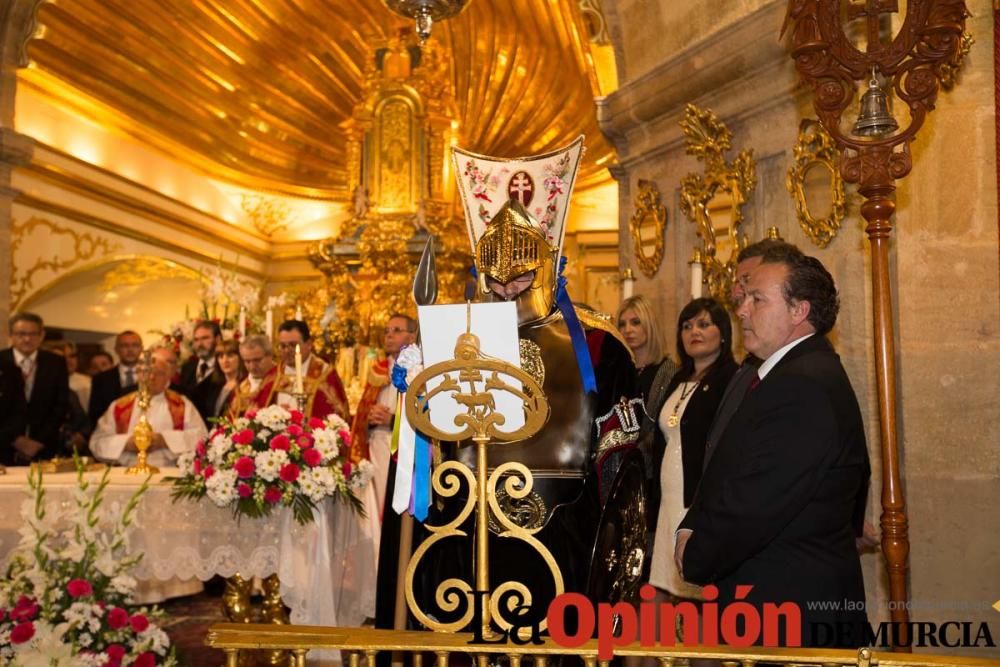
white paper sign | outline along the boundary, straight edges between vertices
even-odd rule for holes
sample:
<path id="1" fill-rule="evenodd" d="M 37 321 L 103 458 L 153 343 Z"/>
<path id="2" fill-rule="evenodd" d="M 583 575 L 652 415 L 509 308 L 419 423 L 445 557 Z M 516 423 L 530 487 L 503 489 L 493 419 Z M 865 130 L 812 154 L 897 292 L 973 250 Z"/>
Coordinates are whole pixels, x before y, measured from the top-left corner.
<path id="1" fill-rule="evenodd" d="M 471 304 L 471 332 L 479 337 L 481 354 L 489 357 L 502 360 L 520 368 L 520 359 L 516 304 L 512 302 Z M 418 307 L 424 367 L 455 359 L 455 347 L 458 337 L 467 331 L 467 305 L 463 303 Z M 454 420 L 457 415 L 467 413 L 467 407 L 458 403 L 449 392 L 443 392 L 431 398 L 429 409 L 432 424 L 442 432 L 459 434 L 466 428 L 456 426 Z M 494 399 L 495 410 L 505 416 L 506 421 L 498 430 L 502 432 L 514 431 L 524 425 L 524 406 L 518 396 L 505 391 L 489 390 Z M 520 390 L 522 384 L 511 376 L 501 374 L 501 380 Z M 444 378 L 427 383 L 430 390 L 436 387 Z M 475 389 L 482 391 L 485 383 L 480 381 Z M 463 383 L 462 390 L 469 391 L 468 383 Z M 484 381 L 493 373 L 483 373 Z M 457 379 L 457 371 L 450 374 Z"/>

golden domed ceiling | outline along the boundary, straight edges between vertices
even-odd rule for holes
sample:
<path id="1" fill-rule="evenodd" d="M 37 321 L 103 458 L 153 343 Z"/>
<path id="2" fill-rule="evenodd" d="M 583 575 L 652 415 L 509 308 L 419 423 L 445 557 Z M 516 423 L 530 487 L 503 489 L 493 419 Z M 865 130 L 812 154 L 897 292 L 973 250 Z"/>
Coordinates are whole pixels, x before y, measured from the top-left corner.
<path id="1" fill-rule="evenodd" d="M 27 47 L 34 69 L 22 73 L 26 81 L 58 100 L 122 130 L 211 175 L 245 187 L 282 194 L 348 200 L 346 140 L 340 125 L 349 118 L 363 91 L 365 64 L 372 56 L 372 46 L 412 26 L 386 9 L 380 0 L 61 0 L 43 4 L 37 13 L 41 29 Z M 452 82 L 457 102 L 459 143 L 475 152 L 511 156 L 546 151 L 567 143 L 580 133 L 586 135 L 587 151 L 578 187 L 584 188 L 609 181 L 606 169 L 614 154 L 598 130 L 593 99 L 600 94 L 579 0 L 472 0 L 462 15 L 434 26 L 434 35 L 453 55 Z"/>

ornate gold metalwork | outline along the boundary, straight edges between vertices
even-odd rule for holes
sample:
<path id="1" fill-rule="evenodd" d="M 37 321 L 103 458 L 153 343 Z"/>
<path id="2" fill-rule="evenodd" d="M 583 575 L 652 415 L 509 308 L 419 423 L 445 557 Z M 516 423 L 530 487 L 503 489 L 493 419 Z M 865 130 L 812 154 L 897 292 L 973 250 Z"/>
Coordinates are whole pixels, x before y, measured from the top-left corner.
<path id="1" fill-rule="evenodd" d="M 497 507 L 514 525 L 527 529 L 534 529 L 542 527 L 546 513 L 546 506 L 543 499 L 535 491 L 530 491 L 522 497 L 515 497 L 506 492 L 506 483 L 495 489 L 495 499 Z M 489 521 L 490 531 L 495 534 L 500 534 L 503 527 L 492 514 Z"/>
<path id="2" fill-rule="evenodd" d="M 799 225 L 814 244 L 821 248 L 825 248 L 838 232 L 846 210 L 843 180 L 839 168 L 839 151 L 834 141 L 817 120 L 805 119 L 801 122 L 797 142 L 793 150 L 794 164 L 789 169 L 786 176 L 786 187 L 795 201 Z M 805 183 L 808 173 L 814 169 L 822 169 L 829 172 L 830 213 L 819 220 L 810 212 L 805 191 Z"/>
<path id="3" fill-rule="evenodd" d="M 951 91 L 957 83 L 957 78 L 975 40 L 973 36 L 968 32 L 964 32 L 962 36 L 961 42 L 959 50 L 954 59 L 950 62 L 945 62 L 939 67 L 938 72 L 941 88 L 947 91 Z"/>
<path id="4" fill-rule="evenodd" d="M 540 271 L 544 266 L 553 264 L 552 249 L 540 229 L 529 220 L 527 212 L 519 202 L 511 200 L 510 205 L 501 209 L 476 244 L 476 264 L 485 293 L 485 277 L 489 276 L 502 283 L 506 283 L 519 276 L 530 271 Z"/>
<path id="5" fill-rule="evenodd" d="M 291 214 L 291 210 L 288 204 L 273 198 L 258 196 L 242 195 L 241 200 L 241 208 L 246 213 L 254 228 L 264 236 L 269 238 L 279 231 L 286 229 L 294 220 Z"/>
<path id="6" fill-rule="evenodd" d="M 366 68 L 359 66 L 369 46 L 394 38 L 400 29 L 411 36 L 407 21 L 393 16 L 380 2 L 310 3 L 298 9 L 289 4 L 263 13 L 255 0 L 208 0 L 187 6 L 181 22 L 157 0 L 59 0 L 58 7 L 45 3 L 36 14 L 43 28 L 27 46 L 33 66 L 19 71 L 19 85 L 26 80 L 63 105 L 79 111 L 100 124 L 123 131 L 208 174 L 254 190 L 350 202 L 352 188 L 348 175 L 355 161 L 350 136 L 339 130 L 366 91 Z M 534 0 L 476 3 L 448 23 L 448 58 L 456 68 L 455 77 L 440 77 L 442 86 L 461 81 L 458 104 L 462 145 L 476 147 L 502 146 L 513 155 L 536 153 L 540 136 L 548 147 L 566 144 L 581 133 L 590 138 L 580 187 L 610 183 L 606 162 L 614 157 L 612 146 L 602 137 L 593 108 L 595 74 L 577 0 L 559 0 L 549 11 L 539 12 Z M 113 58 L 95 34 L 117 34 Z M 559 95 L 552 95 L 552 72 L 559 72 Z M 429 152 L 445 148 L 439 138 L 428 143 Z M 40 0 L 15 3 L 16 11 L 35 4 Z M 180 94 L 176 82 L 186 82 Z"/>
<path id="7" fill-rule="evenodd" d="M 60 257 L 59 249 L 49 246 L 43 256 L 36 259 L 30 267 L 19 267 L 15 262 L 12 266 L 11 289 L 12 304 L 15 308 L 32 289 L 36 275 L 43 271 L 61 272 L 81 262 L 115 252 L 120 246 L 117 242 L 62 226 L 45 218 L 33 216 L 23 223 L 13 222 L 11 226 L 11 257 L 16 260 L 18 249 L 30 238 L 45 229 L 53 236 L 66 236 L 72 240 L 73 249 L 68 257 Z"/>
<path id="8" fill-rule="evenodd" d="M 152 442 L 153 430 L 147 415 L 152 396 L 149 391 L 149 385 L 150 375 L 153 369 L 151 356 L 148 349 L 143 354 L 139 376 L 137 403 L 140 414 L 133 431 L 133 437 L 138 454 L 135 464 L 126 469 L 126 474 L 138 474 L 151 475 L 159 472 L 158 468 L 147 463 L 147 451 Z"/>
<path id="9" fill-rule="evenodd" d="M 661 195 L 654 181 L 640 179 L 638 183 L 639 191 L 635 201 L 635 209 L 629 220 L 629 226 L 633 242 L 634 253 L 640 269 L 647 277 L 654 277 L 663 258 L 665 242 L 664 238 L 667 221 L 667 212 L 661 201 Z M 652 254 L 647 255 L 645 249 L 649 241 L 653 242 Z"/>
<path id="10" fill-rule="evenodd" d="M 105 275 L 100 289 L 105 292 L 111 291 L 125 287 L 135 287 L 155 281 L 174 278 L 200 280 L 200 273 L 192 268 L 156 256 L 133 256 L 118 262 Z"/>
<path id="11" fill-rule="evenodd" d="M 545 368 L 544 363 L 539 345 L 533 341 L 521 338 L 519 341 L 519 353 L 522 370 L 531 375 L 539 386 L 544 386 L 545 372 Z"/>
<path id="12" fill-rule="evenodd" d="M 702 240 L 701 257 L 703 269 L 703 279 L 713 297 L 724 303 L 728 303 L 728 296 L 735 271 L 737 253 L 749 243 L 742 229 L 744 218 L 743 208 L 756 186 L 756 171 L 752 148 L 741 150 L 731 163 L 726 158 L 726 153 L 731 149 L 732 133 L 711 111 L 687 104 L 681 127 L 687 139 L 686 152 L 705 164 L 704 174 L 690 173 L 681 182 L 681 210 L 697 227 L 697 232 Z M 721 225 L 715 218 L 724 216 Z"/>
<path id="13" fill-rule="evenodd" d="M 511 627 L 497 603 L 503 593 L 514 591 L 520 594 L 522 604 L 531 605 L 531 592 L 518 582 L 501 582 L 491 593 L 489 577 L 488 533 L 491 515 L 503 529 L 501 535 L 529 543 L 542 558 L 552 574 L 557 595 L 565 591 L 561 572 L 551 553 L 533 535 L 540 528 L 525 528 L 516 524 L 497 504 L 496 486 L 504 477 L 504 492 L 517 501 L 531 494 L 533 476 L 526 466 L 514 462 L 503 464 L 488 476 L 487 447 L 491 440 L 513 442 L 531 437 L 545 424 L 549 415 L 549 406 L 541 387 L 530 374 L 508 363 L 481 355 L 478 337 L 468 331 L 457 339 L 454 359 L 428 367 L 411 382 L 404 400 L 406 415 L 415 429 L 435 439 L 454 441 L 472 440 L 476 446 L 477 461 L 475 478 L 462 463 L 448 462 L 436 469 L 433 478 L 435 491 L 446 498 L 457 495 L 463 477 L 469 489 L 468 501 L 453 520 L 444 526 L 425 526 L 432 534 L 414 553 L 407 567 L 405 587 L 407 602 L 413 615 L 427 627 L 439 631 L 455 631 L 468 625 L 473 616 L 472 585 L 455 577 L 441 582 L 436 591 L 436 604 L 446 612 L 460 611 L 462 617 L 452 623 L 440 623 L 421 609 L 413 593 L 413 579 L 420 562 L 434 544 L 445 538 L 466 535 L 458 527 L 476 509 L 475 592 L 481 596 L 481 616 L 484 636 L 491 636 L 493 623 L 506 630 Z M 431 399 L 440 394 L 449 394 L 467 410 L 453 419 L 458 432 L 442 431 L 430 420 L 429 406 Z M 524 425 L 512 430 L 501 430 L 507 417 L 496 411 L 492 390 L 516 395 L 524 405 Z M 520 389 L 501 377 L 508 377 L 523 384 Z M 430 382 L 440 381 L 431 389 Z"/>
<path id="14" fill-rule="evenodd" d="M 578 0 L 580 11 L 588 28 L 587 33 L 590 42 L 596 45 L 602 46 L 611 44 L 611 40 L 607 27 L 607 21 L 604 15 L 600 0 Z"/>

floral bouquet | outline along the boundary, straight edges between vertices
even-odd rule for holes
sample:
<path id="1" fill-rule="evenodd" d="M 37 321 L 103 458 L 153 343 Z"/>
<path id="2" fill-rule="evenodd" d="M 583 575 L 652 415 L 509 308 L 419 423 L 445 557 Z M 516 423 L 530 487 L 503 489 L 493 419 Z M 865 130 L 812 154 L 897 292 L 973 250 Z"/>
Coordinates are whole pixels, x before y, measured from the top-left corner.
<path id="1" fill-rule="evenodd" d="M 206 496 L 219 507 L 231 506 L 235 516 L 265 517 L 278 505 L 290 506 L 296 519 L 301 525 L 312 521 L 317 504 L 327 497 L 348 502 L 356 512 L 363 515 L 362 503 L 355 494 L 369 482 L 375 470 L 368 459 L 352 466 L 349 452 L 351 439 L 348 424 L 337 415 L 306 420 L 301 412 L 277 406 L 270 406 L 237 419 L 221 421 L 205 441 L 199 442 L 194 453 L 182 455 L 177 462 L 183 476 L 172 479 L 174 499 L 200 499 Z"/>
<path id="2" fill-rule="evenodd" d="M 142 557 L 128 555 L 127 531 L 139 500 L 147 488 L 144 484 L 124 507 L 102 508 L 103 493 L 108 483 L 108 469 L 96 485 L 85 481 L 83 467 L 78 463 L 78 487 L 73 503 L 45 503 L 41 472 L 34 469 L 28 479 L 35 498 L 22 504 L 21 540 L 12 555 L 6 578 L 0 582 L 0 664 L 15 664 L 22 667 L 107 666 L 132 665 L 143 667 L 178 664 L 166 634 L 154 623 L 162 615 L 157 609 L 131 609 L 129 603 L 137 581 L 126 573 Z"/>

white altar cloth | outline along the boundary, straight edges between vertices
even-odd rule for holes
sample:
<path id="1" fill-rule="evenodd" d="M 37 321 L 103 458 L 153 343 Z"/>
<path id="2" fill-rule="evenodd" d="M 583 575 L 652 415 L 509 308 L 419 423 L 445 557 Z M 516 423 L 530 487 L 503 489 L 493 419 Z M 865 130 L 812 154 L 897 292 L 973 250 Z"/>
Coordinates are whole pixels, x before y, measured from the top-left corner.
<path id="1" fill-rule="evenodd" d="M 289 508 L 279 508 L 267 519 L 234 519 L 230 509 L 217 507 L 209 500 L 172 502 L 170 484 L 161 478 L 180 474 L 177 469 L 164 469 L 150 481 L 150 488 L 140 503 L 130 535 L 132 553 L 143 553 L 143 558 L 131 574 L 140 580 L 196 577 L 204 581 L 217 574 L 227 578 L 239 572 L 243 577 L 279 575 L 282 600 L 291 609 L 290 619 L 293 624 L 351 627 L 360 626 L 366 617 L 374 617 L 376 568 L 371 522 L 357 516 L 347 505 L 326 500 L 321 504 L 312 524 L 298 525 Z M 7 468 L 7 475 L 0 475 L 0 524 L 0 566 L 6 568 L 10 552 L 19 543 L 20 507 L 29 496 L 28 468 Z M 139 475 L 126 475 L 123 468 L 112 468 L 104 499 L 105 507 L 123 507 L 144 480 Z M 71 502 L 76 486 L 76 473 L 45 474 L 46 501 Z M 103 472 L 91 472 L 86 477 L 96 484 Z"/>

